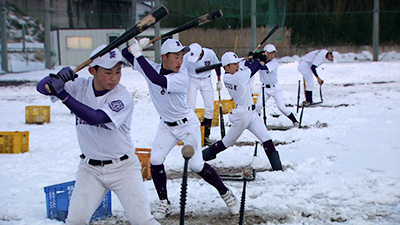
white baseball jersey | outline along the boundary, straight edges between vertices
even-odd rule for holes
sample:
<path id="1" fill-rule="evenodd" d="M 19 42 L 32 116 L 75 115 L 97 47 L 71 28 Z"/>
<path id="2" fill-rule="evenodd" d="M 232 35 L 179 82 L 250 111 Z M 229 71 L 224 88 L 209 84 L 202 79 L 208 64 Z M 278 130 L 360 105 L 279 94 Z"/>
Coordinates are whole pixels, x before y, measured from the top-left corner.
<path id="1" fill-rule="evenodd" d="M 186 117 L 191 111 L 186 102 L 186 96 L 187 88 L 189 80 L 188 76 L 180 70 L 178 73 L 172 73 L 165 76 L 167 80 L 167 89 L 160 86 L 151 82 L 148 78 L 136 59 L 135 60 L 133 69 L 138 70 L 145 78 L 148 84 L 149 89 L 152 100 L 156 109 L 160 116 L 163 121 L 174 122 L 182 119 Z M 156 63 L 145 58 L 150 65 L 159 73 L 161 69 L 162 64 Z"/>
<path id="2" fill-rule="evenodd" d="M 278 68 L 278 61 L 275 59 L 273 59 L 265 64 L 265 66 L 268 70 L 269 71 L 261 69 L 259 71 L 260 77 L 260 81 L 264 84 L 271 84 L 269 85 L 277 84 L 278 82 L 277 74 Z"/>
<path id="3" fill-rule="evenodd" d="M 308 64 L 317 66 L 317 67 L 322 64 L 326 61 L 326 55 L 328 52 L 329 51 L 325 49 L 321 49 L 319 50 L 315 50 L 308 53 L 301 58 L 301 60 L 307 62 Z"/>
<path id="4" fill-rule="evenodd" d="M 200 73 L 196 73 L 194 69 L 198 68 L 211 65 L 220 63 L 214 51 L 210 49 L 206 48 L 203 47 L 203 57 L 199 60 L 196 62 L 189 62 L 187 59 L 189 55 L 190 54 L 185 54 L 184 57 L 183 63 L 181 68 L 187 70 L 187 74 L 191 77 L 203 79 L 209 77 L 211 73 L 211 69 L 210 71 L 205 71 Z"/>
<path id="5" fill-rule="evenodd" d="M 290 111 L 285 105 L 281 86 L 278 82 L 278 76 L 277 78 L 278 70 L 278 63 L 276 59 L 272 59 L 259 69 L 260 80 L 263 84 L 264 90 L 264 98 L 265 102 L 271 97 L 273 97 L 279 110 L 286 116 L 290 115 Z M 263 88 L 261 88 L 260 92 L 257 99 L 256 106 L 256 110 L 258 114 L 261 114 L 262 108 L 262 102 L 263 98 L 262 93 Z M 265 85 L 270 85 L 268 86 Z"/>
<path id="6" fill-rule="evenodd" d="M 298 69 L 304 77 L 306 85 L 306 90 L 308 91 L 312 91 L 313 89 L 314 84 L 313 83 L 313 79 L 314 75 L 311 69 L 311 66 L 314 65 L 318 67 L 320 65 L 326 61 L 326 55 L 329 51 L 325 49 L 320 49 L 322 50 L 315 50 L 308 53 L 302 57 L 299 63 L 298 68 Z"/>
<path id="7" fill-rule="evenodd" d="M 151 165 L 161 165 L 171 150 L 177 143 L 179 139 L 186 145 L 190 145 L 194 148 L 195 153 L 189 161 L 188 168 L 198 173 L 203 169 L 204 165 L 201 149 L 201 141 L 200 122 L 196 114 L 189 107 L 186 103 L 186 94 L 189 81 L 187 74 L 180 70 L 176 73 L 172 73 L 165 76 L 167 80 L 167 87 L 166 89 L 156 84 L 152 83 L 145 74 L 139 63 L 135 57 L 133 70 L 134 69 L 138 70 L 146 78 L 153 103 L 161 118 L 157 132 L 152 145 L 152 153 L 150 159 Z M 145 58 L 150 65 L 159 73 L 161 69 L 162 64 L 153 62 Z M 176 122 L 180 125 L 173 126 L 169 126 L 164 122 Z"/>
<path id="8" fill-rule="evenodd" d="M 77 117 L 76 118 L 76 129 L 80 147 L 83 154 L 87 157 L 92 159 L 105 160 L 119 158 L 125 154 L 132 155 L 134 147 L 131 141 L 130 132 L 130 127 L 132 118 L 132 114 L 134 106 L 134 102 L 131 95 L 123 85 L 119 84 L 113 89 L 101 96 L 95 96 L 93 86 L 93 76 L 86 79 L 80 77 L 73 82 L 67 82 L 65 85 L 65 90 L 74 98 L 84 104 L 94 109 L 100 109 L 108 115 L 112 122 L 99 125 L 90 125 L 85 121 Z"/>
<path id="9" fill-rule="evenodd" d="M 271 139 L 267 129 L 262 120 L 260 116 L 252 109 L 253 101 L 250 84 L 251 72 L 250 68 L 244 69 L 240 69 L 234 74 L 225 73 L 223 80 L 226 88 L 231 96 L 235 102 L 237 106 L 228 117 L 232 125 L 225 136 L 222 140 L 223 144 L 227 147 L 231 146 L 238 139 L 245 129 L 247 129 L 252 133 L 263 143 Z"/>
<path id="10" fill-rule="evenodd" d="M 239 68 L 239 72 L 238 70 L 234 75 L 227 73 L 225 73 L 223 80 L 226 88 L 237 106 L 250 107 L 253 105 L 253 101 L 251 89 L 250 84 L 250 78 L 251 72 L 249 68 L 243 69 Z"/>

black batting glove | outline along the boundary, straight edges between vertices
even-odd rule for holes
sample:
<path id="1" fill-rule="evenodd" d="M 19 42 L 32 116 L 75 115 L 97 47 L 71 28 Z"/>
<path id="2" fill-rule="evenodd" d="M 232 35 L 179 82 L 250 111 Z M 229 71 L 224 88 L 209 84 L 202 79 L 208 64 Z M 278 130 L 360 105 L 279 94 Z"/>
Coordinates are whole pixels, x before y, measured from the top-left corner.
<path id="1" fill-rule="evenodd" d="M 76 74 L 75 73 L 70 67 L 65 67 L 61 69 L 57 74 L 58 77 L 65 83 L 71 80 L 71 81 L 75 81 L 73 80 L 79 76 Z"/>
<path id="2" fill-rule="evenodd" d="M 259 61 L 262 62 L 267 62 L 267 56 L 265 54 L 261 54 L 259 58 Z"/>
<path id="3" fill-rule="evenodd" d="M 52 94 L 58 97 L 59 99 L 64 100 L 68 95 L 64 88 L 65 83 L 64 82 L 59 76 L 54 76 L 54 74 L 50 74 L 51 79 L 49 80 L 47 84 Z"/>

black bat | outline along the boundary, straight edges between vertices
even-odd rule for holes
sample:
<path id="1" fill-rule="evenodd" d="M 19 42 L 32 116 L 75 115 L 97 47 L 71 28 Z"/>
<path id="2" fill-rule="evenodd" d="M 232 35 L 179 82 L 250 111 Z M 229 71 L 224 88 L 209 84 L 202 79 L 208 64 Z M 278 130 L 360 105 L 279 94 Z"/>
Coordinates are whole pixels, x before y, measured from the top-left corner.
<path id="1" fill-rule="evenodd" d="M 220 90 L 218 90 L 219 102 L 219 106 L 220 114 L 219 112 L 220 116 L 219 114 L 220 120 L 220 125 L 221 139 L 224 138 L 225 134 L 225 128 L 223 114 L 222 106 L 222 102 L 221 97 Z M 220 81 L 220 76 L 218 76 L 218 81 Z"/>
<path id="2" fill-rule="evenodd" d="M 215 69 L 219 67 L 222 67 L 222 64 L 220 63 L 216 64 L 214 64 L 207 66 L 196 68 L 195 72 L 198 73 L 199 73 L 210 70 Z M 260 47 L 262 46 L 264 42 L 272 36 L 279 27 L 279 25 L 276 25 L 267 35 L 257 46 L 253 51 L 254 52 Z"/>
<path id="3" fill-rule="evenodd" d="M 207 71 L 221 67 L 222 67 L 222 64 L 220 63 L 216 63 L 218 64 L 214 64 L 207 66 L 196 68 L 195 71 L 197 73 L 199 73 Z"/>
<path id="4" fill-rule="evenodd" d="M 262 87 L 262 93 L 263 109 L 263 118 L 265 126 L 267 127 L 267 120 L 266 113 L 265 98 L 265 87 Z"/>
<path id="5" fill-rule="evenodd" d="M 296 113 L 298 113 L 299 107 L 300 93 L 300 82 L 301 82 L 299 79 L 298 84 L 298 88 L 297 103 L 297 108 Z"/>
<path id="6" fill-rule="evenodd" d="M 144 31 L 157 22 L 164 18 L 169 13 L 167 8 L 162 6 L 153 12 L 145 17 L 117 38 L 115 39 L 109 44 L 96 54 L 91 57 L 87 60 L 74 69 L 75 74 L 76 73 L 88 65 L 92 62 L 97 58 L 102 56 L 109 52 L 113 49 L 118 47 Z M 48 83 L 44 86 L 48 92 L 51 93 Z"/>
<path id="7" fill-rule="evenodd" d="M 256 47 L 253 51 L 254 52 L 256 52 L 258 48 L 260 48 L 265 42 L 265 41 L 271 37 L 279 27 L 279 25 L 276 25 L 267 35 Z"/>
<path id="8" fill-rule="evenodd" d="M 150 40 L 150 43 L 154 43 L 156 41 L 173 35 L 174 34 L 202 25 L 220 17 L 224 14 L 223 13 L 221 9 L 219 9 L 212 12 L 208 13 L 182 25 L 167 33 Z"/>

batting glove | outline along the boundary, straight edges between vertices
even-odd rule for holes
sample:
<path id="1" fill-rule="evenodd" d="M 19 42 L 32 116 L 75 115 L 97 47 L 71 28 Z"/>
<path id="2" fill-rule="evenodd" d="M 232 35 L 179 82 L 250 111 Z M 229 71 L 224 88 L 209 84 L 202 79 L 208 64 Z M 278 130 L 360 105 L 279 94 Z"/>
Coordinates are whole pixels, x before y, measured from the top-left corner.
<path id="1" fill-rule="evenodd" d="M 58 77 L 63 80 L 64 84 L 65 83 L 71 80 L 71 81 L 75 81 L 73 80 L 79 76 L 76 74 L 75 73 L 70 67 L 65 67 L 61 69 L 57 74 Z"/>
<path id="2" fill-rule="evenodd" d="M 151 43 L 150 44 L 150 39 L 148 38 L 143 38 L 139 40 L 139 44 L 141 45 L 142 49 L 145 49 L 150 47 L 154 45 Z"/>
<path id="3" fill-rule="evenodd" d="M 220 91 L 222 90 L 222 83 L 223 82 L 219 81 L 217 83 L 217 90 Z"/>
<path id="4" fill-rule="evenodd" d="M 132 53 L 135 58 L 137 58 L 143 55 L 142 52 L 143 47 L 140 44 L 136 39 L 133 39 L 133 43 L 134 42 L 129 48 L 130 52 Z"/>
<path id="5" fill-rule="evenodd" d="M 68 95 L 64 88 L 65 83 L 64 82 L 60 77 L 56 76 L 51 76 L 51 78 L 48 82 L 47 85 L 49 86 L 49 90 L 50 88 L 52 94 L 56 96 L 60 99 L 64 101 L 65 99 Z"/>

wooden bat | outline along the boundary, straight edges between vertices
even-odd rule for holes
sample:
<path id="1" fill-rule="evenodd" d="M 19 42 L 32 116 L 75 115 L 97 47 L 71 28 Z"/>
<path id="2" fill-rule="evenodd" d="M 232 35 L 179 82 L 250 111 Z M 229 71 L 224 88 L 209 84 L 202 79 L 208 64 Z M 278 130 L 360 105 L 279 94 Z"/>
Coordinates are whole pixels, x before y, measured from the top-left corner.
<path id="1" fill-rule="evenodd" d="M 160 40 L 167 37 L 171 36 L 174 34 L 202 25 L 220 17 L 224 14 L 223 13 L 221 9 L 219 9 L 214 11 L 203 15 L 187 23 L 182 25 L 167 33 L 150 40 L 150 43 L 154 43 L 155 41 Z"/>
<path id="2" fill-rule="evenodd" d="M 219 114 L 220 120 L 220 125 L 221 139 L 223 139 L 225 135 L 225 128 L 223 115 L 222 104 L 221 95 L 220 90 L 218 90 L 219 104 L 219 108 L 220 114 L 219 112 L 220 116 Z M 218 83 L 221 79 L 220 76 L 216 76 L 218 77 Z"/>
<path id="3" fill-rule="evenodd" d="M 161 6 L 161 7 L 157 9 L 153 12 L 145 17 L 109 44 L 96 54 L 91 57 L 87 60 L 74 69 L 75 74 L 76 73 L 91 63 L 97 58 L 102 56 L 109 52 L 113 49 L 118 47 L 122 44 L 126 42 L 144 31 L 169 14 L 168 10 L 165 6 Z M 51 93 L 49 86 L 46 83 L 45 87 L 48 92 Z"/>
<path id="4" fill-rule="evenodd" d="M 265 41 L 271 37 L 279 27 L 279 25 L 276 25 L 267 35 L 256 47 L 253 51 L 253 53 L 257 51 L 259 47 L 260 48 L 263 45 Z"/>

